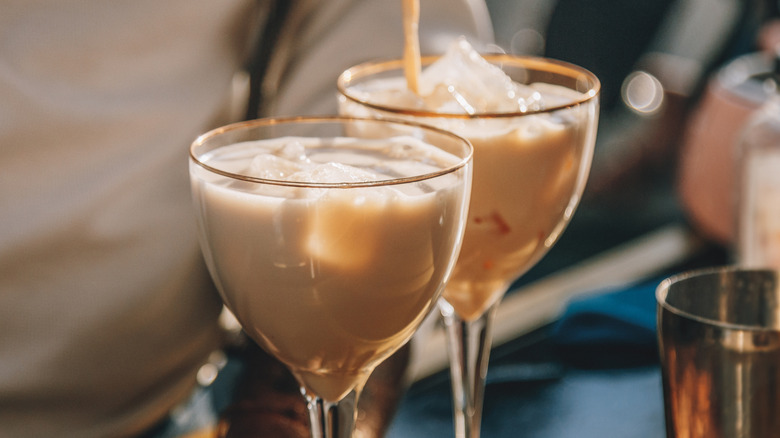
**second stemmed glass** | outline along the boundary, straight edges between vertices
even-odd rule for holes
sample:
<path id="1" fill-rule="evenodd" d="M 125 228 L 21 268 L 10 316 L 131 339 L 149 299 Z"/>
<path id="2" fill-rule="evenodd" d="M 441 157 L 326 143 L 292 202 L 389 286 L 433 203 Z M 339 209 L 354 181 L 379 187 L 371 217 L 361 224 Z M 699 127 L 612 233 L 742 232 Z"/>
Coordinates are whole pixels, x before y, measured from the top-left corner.
<path id="1" fill-rule="evenodd" d="M 433 308 L 452 270 L 462 239 L 470 190 L 472 146 L 463 138 L 441 130 L 412 123 L 350 118 L 306 118 L 257 120 L 226 126 L 200 136 L 190 148 L 190 173 L 202 248 L 206 263 L 224 301 L 250 337 L 291 369 L 307 399 L 313 438 L 351 438 L 359 394 L 373 369 L 406 342 Z"/>
<path id="2" fill-rule="evenodd" d="M 388 84 L 403 77 L 403 60 L 364 63 L 347 70 L 338 79 L 341 113 L 350 115 L 409 119 L 451 130 L 469 139 L 474 146 L 474 181 L 465 238 L 456 268 L 440 302 L 440 308 L 447 331 L 453 394 L 456 437 L 475 438 L 479 436 L 485 380 L 491 341 L 491 328 L 499 302 L 512 283 L 535 264 L 556 241 L 572 216 L 584 189 L 594 149 L 599 108 L 600 83 L 594 75 L 581 67 L 551 59 L 497 54 L 483 57 L 491 64 L 498 67 L 515 82 L 530 86 L 545 99 L 541 106 L 530 105 L 504 112 L 480 112 L 469 107 L 456 88 L 443 84 L 435 92 L 452 94 L 465 111 L 447 112 L 427 109 L 415 98 L 393 101 L 399 95 L 388 90 Z M 438 57 L 422 58 L 424 68 L 437 61 Z"/>

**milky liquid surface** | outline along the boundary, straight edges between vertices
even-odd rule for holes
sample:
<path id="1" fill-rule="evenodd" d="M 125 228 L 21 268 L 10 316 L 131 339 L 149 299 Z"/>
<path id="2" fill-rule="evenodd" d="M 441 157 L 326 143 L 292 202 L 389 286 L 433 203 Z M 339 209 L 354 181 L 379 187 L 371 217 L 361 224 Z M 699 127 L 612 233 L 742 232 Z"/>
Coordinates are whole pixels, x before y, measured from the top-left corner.
<path id="1" fill-rule="evenodd" d="M 598 111 L 595 99 L 590 103 L 557 111 L 512 117 L 490 118 L 420 117 L 415 120 L 453 131 L 469 139 L 474 147 L 474 171 L 471 201 L 465 237 L 458 263 L 443 295 L 463 319 L 474 320 L 502 296 L 509 284 L 530 267 L 548 250 L 569 220 L 584 186 L 591 160 Z M 458 41 L 442 67 L 436 63 L 423 70 L 420 97 L 408 91 L 402 78 L 371 80 L 355 85 L 357 95 L 374 104 L 460 114 L 533 110 L 569 103 L 581 98 L 581 94 L 567 88 L 548 84 L 515 84 L 505 74 L 503 79 L 493 75 L 502 74 L 495 66 L 490 66 L 469 47 Z M 359 116 L 400 116 L 374 109 L 341 97 L 341 114 Z M 489 77 L 485 80 L 479 79 L 483 74 Z"/>
<path id="2" fill-rule="evenodd" d="M 191 162 L 192 191 L 199 215 L 202 244 L 209 268 L 226 303 L 248 333 L 257 342 L 288 365 L 304 386 L 326 400 L 337 401 L 367 377 L 373 367 L 407 341 L 438 297 L 453 264 L 452 250 L 457 248 L 467 201 L 464 196 L 468 183 L 459 172 L 413 184 L 357 188 L 326 188 L 292 187 L 241 181 L 215 174 Z M 438 170 L 459 162 L 454 156 L 410 138 L 387 141 L 288 138 L 269 141 L 242 143 L 218 149 L 204 159 L 206 164 L 226 171 L 248 173 L 256 177 L 333 183 L 383 180 Z"/>

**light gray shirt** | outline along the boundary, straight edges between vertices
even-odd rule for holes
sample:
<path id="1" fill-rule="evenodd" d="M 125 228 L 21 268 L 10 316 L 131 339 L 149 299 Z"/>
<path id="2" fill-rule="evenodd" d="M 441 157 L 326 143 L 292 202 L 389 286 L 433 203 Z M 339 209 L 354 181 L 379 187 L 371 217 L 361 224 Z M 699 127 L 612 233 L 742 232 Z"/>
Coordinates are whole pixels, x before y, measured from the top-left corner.
<path id="1" fill-rule="evenodd" d="M 162 418 L 193 389 L 198 368 L 220 341 L 217 319 L 221 306 L 202 263 L 195 230 L 187 174 L 187 146 L 198 134 L 227 121 L 237 75 L 247 55 L 255 24 L 261 23 L 265 2 L 244 0 L 0 0 L 0 329 L 0 437 L 132 437 Z M 269 106 L 274 114 L 303 114 L 335 112 L 335 76 L 350 65 L 372 58 L 401 56 L 403 43 L 399 0 L 306 0 L 294 9 L 266 79 L 275 92 Z M 453 38 L 461 34 L 478 43 L 491 42 L 492 32 L 484 3 L 471 0 L 422 0 L 421 25 L 422 53 L 440 53 Z"/>

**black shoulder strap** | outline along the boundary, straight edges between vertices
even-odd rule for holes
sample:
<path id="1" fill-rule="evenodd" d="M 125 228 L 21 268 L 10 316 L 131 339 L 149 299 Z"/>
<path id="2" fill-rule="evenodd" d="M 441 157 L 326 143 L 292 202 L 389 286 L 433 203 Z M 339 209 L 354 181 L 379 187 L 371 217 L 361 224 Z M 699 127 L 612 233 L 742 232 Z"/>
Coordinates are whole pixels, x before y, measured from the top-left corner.
<path id="1" fill-rule="evenodd" d="M 250 80 L 249 93 L 245 118 L 247 120 L 259 118 L 260 108 L 263 103 L 263 95 L 262 84 L 268 68 L 272 54 L 276 46 L 280 34 L 292 5 L 295 1 L 289 0 L 272 0 L 262 32 L 259 32 L 258 39 L 254 46 L 254 51 L 248 61 L 247 68 Z"/>

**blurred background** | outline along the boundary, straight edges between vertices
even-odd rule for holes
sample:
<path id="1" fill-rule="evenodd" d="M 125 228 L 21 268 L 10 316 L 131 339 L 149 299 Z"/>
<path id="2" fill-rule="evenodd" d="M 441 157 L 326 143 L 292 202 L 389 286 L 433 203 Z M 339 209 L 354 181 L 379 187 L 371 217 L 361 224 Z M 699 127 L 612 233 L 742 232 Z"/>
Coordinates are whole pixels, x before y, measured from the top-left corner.
<path id="1" fill-rule="evenodd" d="M 712 219 L 713 215 L 731 215 L 731 194 L 724 180 L 716 189 L 706 178 L 727 179 L 731 176 L 719 168 L 715 177 L 698 167 L 711 165 L 700 160 L 684 162 L 698 140 L 692 131 L 710 82 L 722 68 L 737 58 L 760 50 L 770 43 L 767 29 L 777 15 L 777 2 L 761 0 L 637 0 L 628 2 L 608 0 L 488 0 L 498 46 L 509 53 L 548 56 L 584 66 L 596 74 L 602 82 L 602 105 L 595 158 L 585 197 L 570 227 L 548 257 L 523 281 L 530 281 L 553 270 L 567 259 L 575 260 L 671 222 L 689 222 L 694 232 L 727 251 L 732 241 L 729 218 Z M 731 151 L 711 148 L 711 152 L 730 162 Z M 743 81 L 772 65 L 763 64 L 744 74 Z M 715 204 L 703 219 L 700 203 Z M 759 102 L 746 102 L 745 112 L 758 106 Z"/>
<path id="2" fill-rule="evenodd" d="M 517 54 L 546 56 L 578 64 L 594 72 L 602 81 L 602 103 L 595 156 L 585 195 L 566 232 L 546 256 L 513 287 L 502 305 L 512 306 L 512 301 L 535 304 L 537 309 L 504 317 L 510 326 L 523 318 L 538 321 L 538 326 L 522 328 L 523 335 L 495 346 L 490 361 L 482 436 L 575 437 L 665 437 L 663 405 L 655 326 L 655 288 L 663 277 L 689 269 L 733 263 L 735 189 L 734 184 L 735 148 L 745 121 L 767 98 L 770 92 L 761 84 L 773 68 L 778 35 L 778 2 L 756 0 L 487 0 L 496 33 L 496 50 Z M 389 438 L 443 436 L 450 432 L 448 376 L 438 372 L 415 383 L 406 396 Z M 545 320 L 547 309 L 554 309 L 555 321 Z M 618 287 L 606 276 L 622 276 Z M 558 302 L 543 306 L 545 294 Z M 575 296 L 561 292 L 575 289 L 584 294 Z M 538 295 L 538 299 L 524 299 L 523 294 Z M 584 272 L 596 278 L 582 279 Z M 568 269 L 580 265 L 588 269 Z"/>

